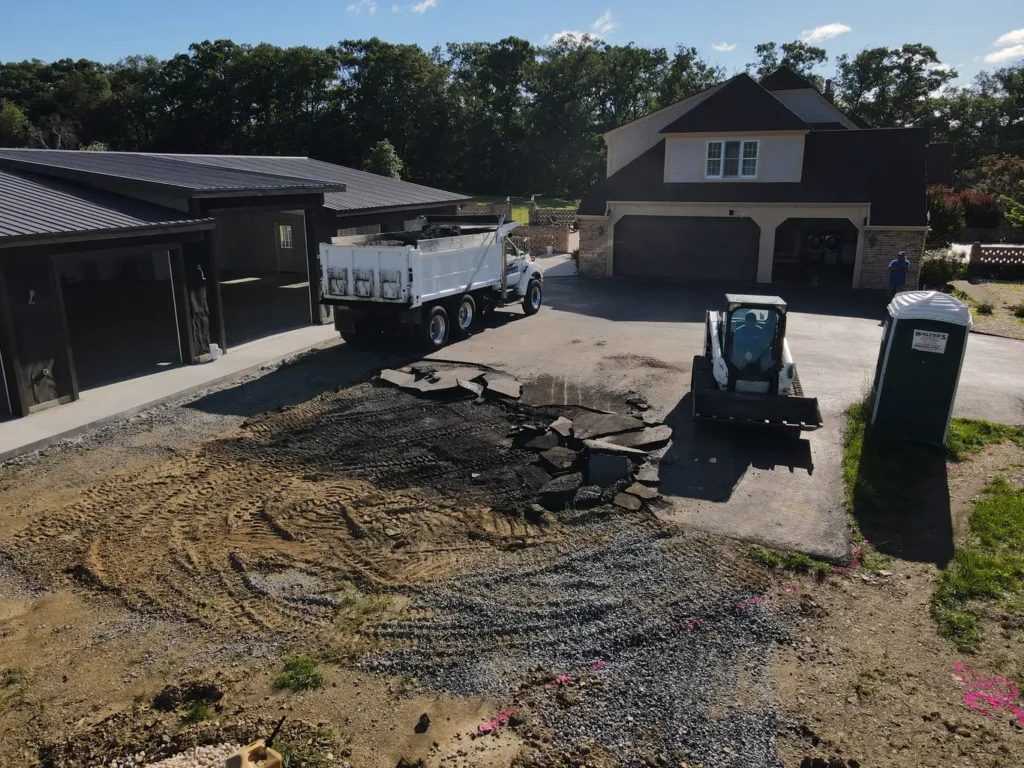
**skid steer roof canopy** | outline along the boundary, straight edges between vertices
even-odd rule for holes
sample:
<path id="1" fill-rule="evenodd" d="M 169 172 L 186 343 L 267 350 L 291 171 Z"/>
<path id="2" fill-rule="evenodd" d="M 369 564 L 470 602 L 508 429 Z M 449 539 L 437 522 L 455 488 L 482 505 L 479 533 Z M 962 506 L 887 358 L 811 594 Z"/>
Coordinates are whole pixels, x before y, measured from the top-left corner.
<path id="1" fill-rule="evenodd" d="M 781 297 L 775 296 L 747 294 L 725 294 L 726 308 L 729 312 L 741 306 L 752 307 L 770 307 L 785 315 L 787 308 L 786 302 Z"/>

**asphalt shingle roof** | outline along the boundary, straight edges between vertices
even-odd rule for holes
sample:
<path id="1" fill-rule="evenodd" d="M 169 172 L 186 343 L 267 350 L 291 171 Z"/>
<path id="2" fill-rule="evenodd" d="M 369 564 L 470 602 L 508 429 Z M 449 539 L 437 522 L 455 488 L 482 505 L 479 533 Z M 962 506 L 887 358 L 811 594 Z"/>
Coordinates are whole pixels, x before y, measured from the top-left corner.
<path id="1" fill-rule="evenodd" d="M 697 132 L 720 133 L 743 131 L 809 130 L 809 125 L 748 75 L 740 74 L 728 81 L 717 91 L 661 130 L 662 134 Z"/>
<path id="2" fill-rule="evenodd" d="M 923 129 L 880 129 L 870 130 L 813 132 L 806 137 L 802 181 L 790 183 L 749 182 L 669 183 L 664 182 L 664 140 L 611 176 L 598 183 L 583 196 L 579 210 L 582 215 L 604 215 L 608 201 L 740 203 L 871 203 L 871 224 L 897 226 L 924 226 L 928 223 L 925 193 L 927 166 L 927 132 Z"/>
<path id="3" fill-rule="evenodd" d="M 786 66 L 781 66 L 763 78 L 760 82 L 761 86 L 770 91 L 812 89 L 816 90 L 813 84 L 790 68 Z"/>
<path id="4" fill-rule="evenodd" d="M 267 174 L 277 174 L 346 185 L 344 192 L 326 192 L 324 207 L 338 212 L 457 202 L 470 199 L 464 195 L 386 177 L 305 157 L 250 156 L 226 155 L 183 155 L 163 154 L 156 157 L 200 165 L 242 170 Z"/>
<path id="5" fill-rule="evenodd" d="M 115 194 L 51 178 L 0 169 L 0 247 L 29 244 L 40 241 L 90 239 L 105 235 L 144 234 L 150 230 L 191 231 L 212 228 L 213 220 L 192 218 L 178 211 Z"/>
<path id="6" fill-rule="evenodd" d="M 340 185 L 322 179 L 294 177 L 279 173 L 264 173 L 199 163 L 186 163 L 170 157 L 137 153 L 53 150 L 0 149 L 0 167 L 77 180 L 99 177 L 144 183 L 177 194 L 202 196 L 214 194 L 292 193 L 312 193 L 342 191 Z"/>

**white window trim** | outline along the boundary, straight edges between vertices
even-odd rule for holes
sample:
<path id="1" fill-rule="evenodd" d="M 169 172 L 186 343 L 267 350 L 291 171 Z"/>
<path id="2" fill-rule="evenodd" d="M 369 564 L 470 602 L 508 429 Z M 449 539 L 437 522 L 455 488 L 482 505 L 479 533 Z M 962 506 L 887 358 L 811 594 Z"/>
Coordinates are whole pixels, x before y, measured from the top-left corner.
<path id="1" fill-rule="evenodd" d="M 703 160 L 703 178 L 715 180 L 753 180 L 759 177 L 761 155 L 760 150 L 760 139 L 736 138 L 724 137 L 720 138 L 708 139 L 705 143 L 705 152 Z M 738 176 L 723 176 L 725 155 L 724 150 L 725 142 L 735 141 L 740 143 L 739 172 Z M 719 173 L 716 175 L 708 174 L 708 155 L 711 143 L 721 145 Z M 756 149 L 755 162 L 755 172 L 751 174 L 743 174 L 744 149 L 746 144 L 754 144 Z"/>
<path id="2" fill-rule="evenodd" d="M 294 249 L 293 234 L 293 230 L 292 225 L 280 223 L 282 224 L 278 224 L 278 236 L 279 244 L 281 249 Z"/>

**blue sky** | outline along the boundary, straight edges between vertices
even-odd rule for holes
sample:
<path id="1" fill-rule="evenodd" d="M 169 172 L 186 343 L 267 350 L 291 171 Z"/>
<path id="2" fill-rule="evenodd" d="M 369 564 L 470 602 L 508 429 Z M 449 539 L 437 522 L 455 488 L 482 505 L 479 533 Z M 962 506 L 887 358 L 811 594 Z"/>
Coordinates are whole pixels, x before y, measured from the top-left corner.
<path id="1" fill-rule="evenodd" d="M 959 70 L 965 83 L 978 71 L 1024 60 L 1024 2 L 1018 0 L 861 0 L 826 3 L 801 0 L 734 0 L 730 3 L 684 0 L 602 0 L 598 2 L 527 0 L 491 3 L 474 0 L 253 0 L 174 0 L 165 4 L 139 0 L 49 0 L 42 4 L 0 0 L 0 60 L 80 58 L 111 61 L 140 52 L 165 58 L 186 49 L 189 42 L 227 37 L 237 42 L 324 46 L 342 39 L 376 36 L 389 41 L 416 43 L 427 48 L 450 41 L 493 40 L 513 34 L 540 44 L 563 32 L 598 32 L 610 42 L 669 47 L 681 43 L 697 47 L 705 56 L 735 72 L 752 59 L 753 45 L 770 39 L 782 43 L 805 35 L 825 46 L 831 57 L 871 46 L 897 46 L 907 41 L 933 44 L 943 61 Z"/>

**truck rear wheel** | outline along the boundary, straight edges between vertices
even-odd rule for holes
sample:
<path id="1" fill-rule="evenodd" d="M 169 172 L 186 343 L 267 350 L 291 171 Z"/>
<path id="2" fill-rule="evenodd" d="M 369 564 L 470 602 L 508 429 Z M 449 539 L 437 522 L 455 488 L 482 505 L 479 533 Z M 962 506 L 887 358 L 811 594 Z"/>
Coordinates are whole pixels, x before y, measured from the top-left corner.
<path id="1" fill-rule="evenodd" d="M 475 300 L 470 294 L 462 296 L 455 309 L 455 330 L 460 339 L 468 336 L 475 325 L 477 321 L 477 308 Z"/>
<path id="2" fill-rule="evenodd" d="M 449 338 L 450 326 L 448 312 L 438 303 L 429 310 L 422 326 L 422 344 L 429 351 L 440 349 L 446 344 Z"/>
<path id="3" fill-rule="evenodd" d="M 536 314 L 542 305 L 543 291 L 541 283 L 536 279 L 531 279 L 528 285 L 522 302 L 524 313 L 528 316 Z"/>

